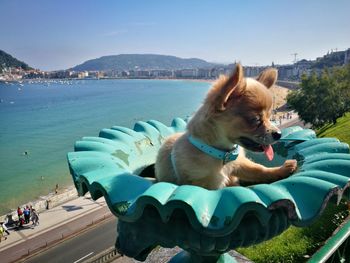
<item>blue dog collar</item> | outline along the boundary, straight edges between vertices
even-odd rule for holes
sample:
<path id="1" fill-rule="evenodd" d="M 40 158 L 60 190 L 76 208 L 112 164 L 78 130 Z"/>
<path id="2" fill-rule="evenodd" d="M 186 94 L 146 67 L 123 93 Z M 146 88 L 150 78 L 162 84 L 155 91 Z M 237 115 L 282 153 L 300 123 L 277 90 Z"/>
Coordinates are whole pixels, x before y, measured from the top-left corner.
<path id="1" fill-rule="evenodd" d="M 201 151 L 207 154 L 212 157 L 223 161 L 224 164 L 228 163 L 228 162 L 236 160 L 238 156 L 240 149 L 240 148 L 236 143 L 234 146 L 232 150 L 230 151 L 223 151 L 213 147 L 206 144 L 200 140 L 195 138 L 190 135 L 188 138 L 189 142 Z"/>

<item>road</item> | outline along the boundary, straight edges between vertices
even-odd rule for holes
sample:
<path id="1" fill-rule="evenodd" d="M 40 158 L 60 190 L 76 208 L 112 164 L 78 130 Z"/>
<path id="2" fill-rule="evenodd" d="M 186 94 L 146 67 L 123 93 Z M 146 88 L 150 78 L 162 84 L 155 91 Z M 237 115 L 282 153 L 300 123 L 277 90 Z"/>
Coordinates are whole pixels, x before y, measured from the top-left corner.
<path id="1" fill-rule="evenodd" d="M 116 223 L 117 221 L 115 217 L 112 217 L 104 222 L 76 236 L 61 243 L 57 244 L 53 247 L 34 256 L 24 261 L 28 263 L 40 263 L 44 262 L 57 263 L 75 263 L 82 262 L 87 259 L 96 255 L 104 250 L 114 246 L 116 239 L 117 234 L 116 231 Z"/>

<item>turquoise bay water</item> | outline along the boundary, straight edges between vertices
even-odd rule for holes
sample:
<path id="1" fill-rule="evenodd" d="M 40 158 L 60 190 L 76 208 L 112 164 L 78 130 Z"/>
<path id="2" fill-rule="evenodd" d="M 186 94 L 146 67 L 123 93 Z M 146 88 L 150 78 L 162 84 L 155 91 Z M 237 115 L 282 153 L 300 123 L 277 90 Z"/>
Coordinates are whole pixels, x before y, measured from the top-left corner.
<path id="1" fill-rule="evenodd" d="M 202 102 L 210 84 L 202 82 L 162 80 L 85 80 L 83 81 L 74 81 L 70 84 L 54 83 L 49 84 L 43 83 L 25 84 L 21 86 L 17 84 L 11 85 L 0 83 L 0 123 L 0 215 L 40 196 L 53 191 L 57 183 L 62 187 L 72 184 L 67 164 L 66 157 L 67 152 L 73 151 L 74 142 L 84 136 L 98 136 L 98 132 L 103 128 L 108 128 L 114 125 L 119 125 L 132 128 L 135 121 L 155 119 L 169 125 L 174 117 L 185 117 L 192 114 Z M 28 155 L 23 154 L 27 151 Z"/>

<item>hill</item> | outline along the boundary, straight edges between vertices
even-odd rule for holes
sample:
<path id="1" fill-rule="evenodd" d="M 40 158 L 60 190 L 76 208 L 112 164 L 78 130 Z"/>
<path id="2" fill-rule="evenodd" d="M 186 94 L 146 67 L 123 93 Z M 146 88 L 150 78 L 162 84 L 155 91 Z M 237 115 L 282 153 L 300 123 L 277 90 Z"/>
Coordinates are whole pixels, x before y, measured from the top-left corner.
<path id="1" fill-rule="evenodd" d="M 316 61 L 313 61 L 311 68 L 316 69 L 322 69 L 327 67 L 342 66 L 344 63 L 346 51 L 338 51 L 336 52 L 329 53 L 321 57 L 316 59 Z"/>
<path id="2" fill-rule="evenodd" d="M 145 54 L 122 54 L 118 55 L 104 56 L 100 58 L 89 60 L 83 63 L 72 68 L 71 70 L 78 71 L 98 71 L 119 70 L 117 71 L 126 70 L 149 70 L 162 69 L 169 70 L 182 69 L 205 68 L 212 67 L 217 64 L 207 62 L 207 61 L 195 58 L 184 59 L 179 57 L 163 55 Z"/>
<path id="3" fill-rule="evenodd" d="M 25 70 L 27 70 L 32 69 L 32 68 L 28 66 L 29 65 L 25 63 L 21 61 L 20 61 L 13 57 L 9 54 L 1 50 L 0 51 L 0 72 L 2 72 L 3 68 L 8 67 L 12 67 L 21 68 Z"/>
<path id="4" fill-rule="evenodd" d="M 320 129 L 317 133 L 318 137 L 335 137 L 339 139 L 340 141 L 348 143 L 350 146 L 350 132 L 349 134 L 350 126 L 350 113 L 347 113 L 344 117 L 338 118 L 336 124 L 331 124 L 327 125 Z"/>

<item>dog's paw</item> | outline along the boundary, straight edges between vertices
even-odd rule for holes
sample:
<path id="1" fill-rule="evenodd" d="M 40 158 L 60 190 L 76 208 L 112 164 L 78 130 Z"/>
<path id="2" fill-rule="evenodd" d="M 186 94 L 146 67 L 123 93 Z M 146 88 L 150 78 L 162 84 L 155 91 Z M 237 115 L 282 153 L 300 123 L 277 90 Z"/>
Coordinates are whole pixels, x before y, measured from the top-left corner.
<path id="1" fill-rule="evenodd" d="M 282 170 L 284 178 L 285 177 L 286 177 L 290 175 L 296 171 L 297 167 L 297 161 L 293 159 L 291 160 L 286 160 L 284 164 L 283 165 L 280 169 Z"/>

